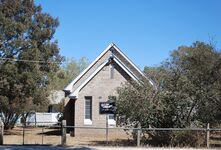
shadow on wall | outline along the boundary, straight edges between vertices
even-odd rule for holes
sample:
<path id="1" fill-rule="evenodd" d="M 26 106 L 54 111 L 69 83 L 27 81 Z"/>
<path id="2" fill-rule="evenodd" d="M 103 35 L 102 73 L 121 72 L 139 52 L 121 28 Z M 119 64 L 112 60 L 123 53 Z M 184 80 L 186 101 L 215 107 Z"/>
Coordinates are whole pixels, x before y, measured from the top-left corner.
<path id="1" fill-rule="evenodd" d="M 67 126 L 73 126 L 75 125 L 74 120 L 75 122 L 75 104 L 76 100 L 72 99 L 71 98 L 65 106 L 65 107 L 64 111 L 65 109 L 64 116 L 64 117 L 67 123 Z M 67 129 L 67 133 L 70 133 L 71 131 L 71 135 L 74 136 L 74 129 L 68 128 Z"/>

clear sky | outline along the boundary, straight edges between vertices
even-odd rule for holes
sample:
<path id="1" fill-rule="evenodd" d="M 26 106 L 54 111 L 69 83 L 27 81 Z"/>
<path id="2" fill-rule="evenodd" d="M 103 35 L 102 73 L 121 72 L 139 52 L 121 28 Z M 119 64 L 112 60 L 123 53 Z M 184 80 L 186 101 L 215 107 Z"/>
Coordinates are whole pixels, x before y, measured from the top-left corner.
<path id="1" fill-rule="evenodd" d="M 71 57 L 78 59 L 85 56 L 92 62 L 112 41 L 139 67 L 143 69 L 144 66 L 155 66 L 167 58 L 168 58 L 171 51 L 182 45 L 191 45 L 195 40 L 208 42 L 212 37 L 216 43 L 217 48 L 221 49 L 221 0 L 35 0 L 37 4 L 41 4 L 44 12 L 47 12 L 53 16 L 59 18 L 60 24 L 57 30 L 55 37 L 58 40 L 61 51 L 61 55 Z"/>

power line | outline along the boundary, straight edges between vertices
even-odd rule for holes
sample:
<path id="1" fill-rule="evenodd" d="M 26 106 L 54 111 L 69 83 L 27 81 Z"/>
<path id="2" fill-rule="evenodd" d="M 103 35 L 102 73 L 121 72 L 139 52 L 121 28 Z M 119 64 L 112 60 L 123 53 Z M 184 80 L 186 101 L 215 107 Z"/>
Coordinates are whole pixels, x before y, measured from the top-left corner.
<path id="1" fill-rule="evenodd" d="M 30 60 L 24 60 L 20 59 L 20 60 L 13 58 L 0 58 L 0 60 L 5 60 L 6 62 L 6 60 L 10 62 L 22 62 L 35 63 L 39 63 L 52 64 L 62 64 L 62 62 L 50 61 L 46 62 L 48 61 L 44 61 Z"/>

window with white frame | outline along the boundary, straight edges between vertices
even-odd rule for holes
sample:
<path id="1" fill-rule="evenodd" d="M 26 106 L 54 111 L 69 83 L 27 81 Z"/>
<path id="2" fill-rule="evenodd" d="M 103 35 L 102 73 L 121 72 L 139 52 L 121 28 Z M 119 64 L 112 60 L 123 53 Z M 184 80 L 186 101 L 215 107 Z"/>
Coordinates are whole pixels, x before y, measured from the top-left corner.
<path id="1" fill-rule="evenodd" d="M 91 96 L 87 96 L 86 98 L 85 96 L 85 109 L 84 107 L 85 111 L 84 116 L 85 114 L 84 119 L 84 124 L 92 124 L 92 97 Z"/>

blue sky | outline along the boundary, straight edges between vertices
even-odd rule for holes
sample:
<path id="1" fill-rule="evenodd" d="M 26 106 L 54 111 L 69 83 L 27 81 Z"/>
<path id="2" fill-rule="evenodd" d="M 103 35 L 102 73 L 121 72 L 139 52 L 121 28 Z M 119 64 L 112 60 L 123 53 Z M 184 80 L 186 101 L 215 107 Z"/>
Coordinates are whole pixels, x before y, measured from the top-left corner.
<path id="1" fill-rule="evenodd" d="M 216 43 L 217 48 L 221 49 L 221 0 L 35 0 L 36 4 L 41 4 L 44 12 L 47 12 L 53 16 L 59 18 L 60 24 L 54 38 L 58 40 L 61 51 L 61 55 L 78 59 L 82 57 L 87 57 L 91 61 L 97 57 L 112 41 L 141 69 L 145 66 L 154 66 L 158 65 L 164 60 L 169 57 L 170 51 L 171 51 L 182 45 L 191 45 L 195 40 L 208 42 L 212 37 Z"/>

